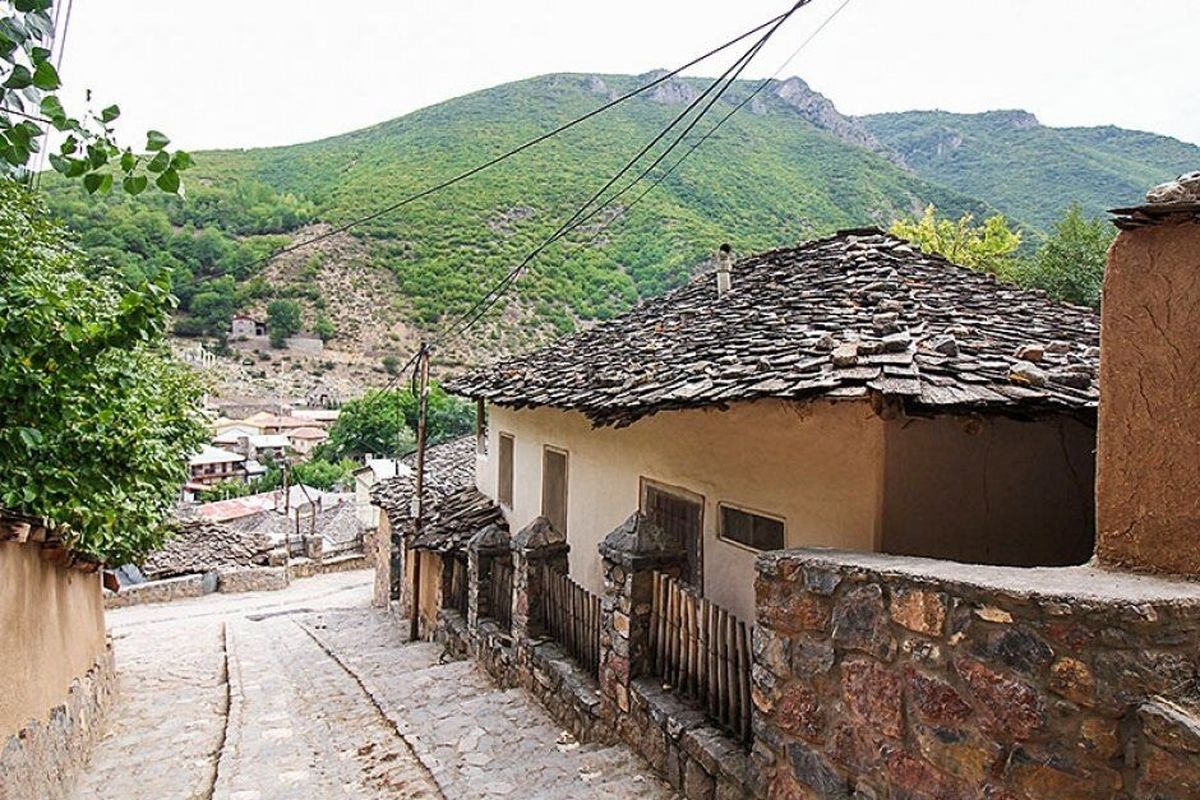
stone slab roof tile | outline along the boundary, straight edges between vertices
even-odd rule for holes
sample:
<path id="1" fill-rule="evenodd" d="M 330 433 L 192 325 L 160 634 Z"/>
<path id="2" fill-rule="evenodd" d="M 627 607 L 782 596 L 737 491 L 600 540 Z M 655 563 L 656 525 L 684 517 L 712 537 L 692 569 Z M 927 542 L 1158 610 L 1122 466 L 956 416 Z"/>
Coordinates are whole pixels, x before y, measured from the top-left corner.
<path id="1" fill-rule="evenodd" d="M 726 404 L 763 398 L 857 397 L 872 392 L 898 397 L 917 410 L 1095 411 L 1100 320 L 1092 309 L 1055 302 L 1039 292 L 1020 289 L 917 249 L 876 229 L 858 229 L 798 246 L 751 256 L 734 265 L 731 292 L 719 298 L 712 273 L 700 275 L 689 284 L 531 354 L 503 361 L 448 382 L 450 391 L 514 408 L 546 406 L 581 411 L 597 425 L 626 425 L 659 411 Z M 1053 377 L 1072 374 L 1069 384 Z"/>

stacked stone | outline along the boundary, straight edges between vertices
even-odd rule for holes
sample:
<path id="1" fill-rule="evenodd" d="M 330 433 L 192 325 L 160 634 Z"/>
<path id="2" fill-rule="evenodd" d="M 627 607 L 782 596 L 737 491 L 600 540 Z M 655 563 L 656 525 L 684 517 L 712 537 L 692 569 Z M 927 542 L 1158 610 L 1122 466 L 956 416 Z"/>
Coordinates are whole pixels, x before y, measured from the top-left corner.
<path id="1" fill-rule="evenodd" d="M 755 759 L 773 797 L 885 797 L 1029 799 L 1040 798 L 1200 798 L 1200 592 L 1164 583 L 1158 595 L 1145 579 L 1080 568 L 1053 571 L 982 568 L 896 557 L 783 552 L 759 558 L 758 623 L 754 637 Z"/>
<path id="2" fill-rule="evenodd" d="M 269 537 L 253 531 L 240 530 L 221 523 L 203 520 L 183 521 L 161 548 L 148 555 L 142 569 L 147 579 L 154 580 L 176 576 L 211 572 L 221 568 L 266 565 L 272 545 Z"/>
<path id="3" fill-rule="evenodd" d="M 450 390 L 512 408 L 546 406 L 581 411 L 596 424 L 622 426 L 663 410 L 715 406 L 767 397 L 787 399 L 891 397 L 917 410 L 1092 410 L 1096 407 L 1099 323 L 1093 310 L 1051 301 L 1042 293 L 1020 289 L 930 254 L 875 229 L 864 229 L 746 258 L 733 267 L 732 290 L 719 296 L 711 274 L 532 354 L 514 358 L 448 382 Z"/>

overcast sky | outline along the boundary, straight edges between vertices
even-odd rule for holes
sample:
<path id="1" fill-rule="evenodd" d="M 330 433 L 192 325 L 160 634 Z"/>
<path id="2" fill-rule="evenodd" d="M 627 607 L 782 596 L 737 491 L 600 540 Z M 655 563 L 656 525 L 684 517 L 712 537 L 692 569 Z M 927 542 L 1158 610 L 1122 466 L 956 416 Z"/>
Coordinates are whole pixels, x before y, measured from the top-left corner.
<path id="1" fill-rule="evenodd" d="M 71 100 L 90 87 L 100 105 L 118 101 L 124 112 L 123 134 L 139 141 L 146 127 L 160 128 L 184 149 L 261 146 L 312 140 L 364 127 L 446 99 L 511 80 L 559 71 L 633 73 L 677 65 L 787 8 L 788 0 L 742 0 L 720 3 L 691 0 L 608 0 L 588 3 L 545 0 L 348 0 L 338 3 L 309 0 L 75 0 L 61 69 Z M 1155 0 L 1151 3 L 1102 0 L 852 0 L 782 75 L 799 74 L 848 114 L 935 108 L 964 112 L 1021 107 L 1053 126 L 1112 124 L 1160 133 L 1200 144 L 1200 108 L 1194 35 L 1200 27 L 1200 4 L 1195 0 Z M 843 0 L 815 0 L 796 14 L 749 68 L 746 77 L 768 76 Z M 690 74 L 716 75 L 728 62 L 716 61 Z"/>

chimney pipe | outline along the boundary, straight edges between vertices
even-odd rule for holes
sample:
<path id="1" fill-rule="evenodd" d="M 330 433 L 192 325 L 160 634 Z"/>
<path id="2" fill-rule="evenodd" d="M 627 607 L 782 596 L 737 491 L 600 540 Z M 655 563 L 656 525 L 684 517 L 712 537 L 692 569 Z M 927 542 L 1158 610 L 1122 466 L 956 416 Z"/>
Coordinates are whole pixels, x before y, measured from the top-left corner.
<path id="1" fill-rule="evenodd" d="M 732 256 L 731 247 L 728 243 L 724 243 L 719 248 L 716 259 L 717 291 L 718 297 L 722 297 L 730 291 L 731 287 L 731 272 L 733 260 Z"/>

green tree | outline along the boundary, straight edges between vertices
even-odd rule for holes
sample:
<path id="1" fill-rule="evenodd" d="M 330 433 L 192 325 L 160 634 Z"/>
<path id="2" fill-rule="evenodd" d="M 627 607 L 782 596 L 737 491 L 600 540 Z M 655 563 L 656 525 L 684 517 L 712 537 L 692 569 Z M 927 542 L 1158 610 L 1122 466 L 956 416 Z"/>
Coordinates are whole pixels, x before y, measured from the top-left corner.
<path id="1" fill-rule="evenodd" d="M 303 484 L 327 491 L 342 487 L 353 470 L 359 466 L 358 462 L 351 459 L 344 459 L 334 462 L 320 458 L 316 458 L 309 461 L 297 464 L 292 468 L 291 477 L 293 484 Z"/>
<path id="2" fill-rule="evenodd" d="M 939 254 L 954 263 L 994 274 L 1005 280 L 1014 280 L 1020 267 L 1016 253 L 1021 244 L 1021 235 L 1010 228 L 1002 214 L 989 217 L 980 225 L 975 225 L 973 215 L 965 214 L 956 220 L 938 218 L 934 206 L 930 204 L 920 218 L 899 219 L 889 228 L 892 235 L 911 241 L 925 252 Z"/>
<path id="3" fill-rule="evenodd" d="M 392 391 L 373 390 L 343 406 L 337 419 L 331 427 L 328 440 L 322 444 L 319 456 L 328 459 L 357 458 L 369 454 L 390 457 L 397 457 L 411 452 L 415 443 L 413 432 L 406 424 L 399 393 Z"/>
<path id="4" fill-rule="evenodd" d="M 131 147 L 122 148 L 115 139 L 112 124 L 121 114 L 118 105 L 109 105 L 97 114 L 88 109 L 81 119 L 68 114 L 57 92 L 62 86 L 48 46 L 54 36 L 53 0 L 15 0 L 0 7 L 0 176 L 22 178 L 30 176 L 29 165 L 44 143 L 47 124 L 65 135 L 59 149 L 48 158 L 53 169 L 70 179 L 80 178 L 88 193 L 108 193 L 116 181 L 132 196 L 145 191 L 152 177 L 156 187 L 170 194 L 182 193 L 180 173 L 193 165 L 190 155 L 184 151 L 168 152 L 169 139 L 159 131 L 147 131 L 145 154 L 134 153 Z"/>
<path id="5" fill-rule="evenodd" d="M 1108 249 L 1117 234 L 1113 226 L 1099 217 L 1088 218 L 1079 203 L 1073 203 L 1054 227 L 1054 231 L 1042 245 L 1033 259 L 1024 268 L 1020 276 L 1022 283 L 1042 289 L 1055 299 L 1099 308 L 1102 284 Z"/>
<path id="6" fill-rule="evenodd" d="M 187 478 L 186 453 L 196 451 L 207 437 L 198 412 L 203 390 L 194 372 L 171 356 L 163 338 L 172 303 L 165 274 L 130 290 L 113 272 L 88 264 L 67 233 L 52 220 L 35 196 L 9 179 L 0 179 L 0 409 L 0 504 L 15 511 L 45 517 L 67 528 L 67 545 L 80 555 L 118 564 L 138 560 L 162 541 L 162 522 Z"/>
<path id="7" fill-rule="evenodd" d="M 301 319 L 301 308 L 295 300 L 282 299 L 273 301 L 267 307 L 267 324 L 271 347 L 280 348 L 284 346 L 287 338 L 294 335 L 300 331 Z"/>

